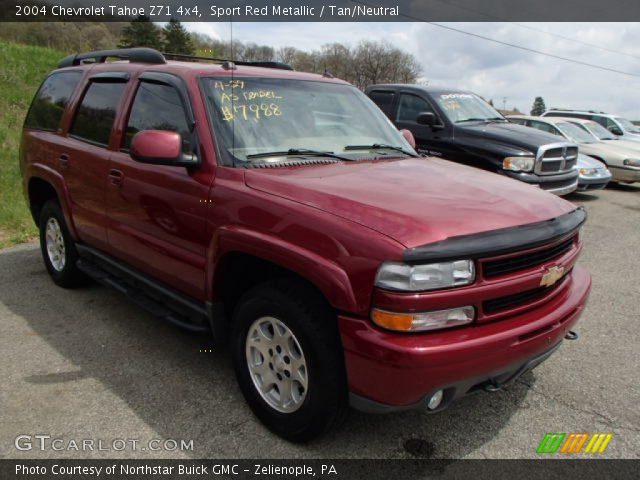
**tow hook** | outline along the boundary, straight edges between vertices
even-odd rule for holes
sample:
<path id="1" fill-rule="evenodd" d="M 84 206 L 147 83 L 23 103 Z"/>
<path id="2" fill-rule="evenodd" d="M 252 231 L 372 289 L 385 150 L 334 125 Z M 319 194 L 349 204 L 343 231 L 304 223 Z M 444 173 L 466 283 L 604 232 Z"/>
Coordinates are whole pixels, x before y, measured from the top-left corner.
<path id="1" fill-rule="evenodd" d="M 564 338 L 567 340 L 577 340 L 579 337 L 578 333 L 577 333 L 573 331 L 568 331 Z"/>
<path id="2" fill-rule="evenodd" d="M 483 389 L 488 392 L 495 392 L 499 391 L 503 389 L 503 385 L 498 384 L 495 380 L 491 379 L 484 385 Z"/>

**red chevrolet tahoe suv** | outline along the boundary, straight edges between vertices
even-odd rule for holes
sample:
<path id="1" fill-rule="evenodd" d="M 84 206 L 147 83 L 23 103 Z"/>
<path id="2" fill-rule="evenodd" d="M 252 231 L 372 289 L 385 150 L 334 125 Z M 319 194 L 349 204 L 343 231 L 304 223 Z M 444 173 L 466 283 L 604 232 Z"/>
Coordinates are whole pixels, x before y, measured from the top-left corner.
<path id="1" fill-rule="evenodd" d="M 343 419 L 349 404 L 367 412 L 383 412 L 413 408 L 439 412 L 457 398 L 478 390 L 499 390 L 548 357 L 572 331 L 590 291 L 590 274 L 575 264 L 582 248 L 579 233 L 586 212 L 544 191 L 501 176 L 435 158 L 419 157 L 411 146 L 411 135 L 397 130 L 371 100 L 354 87 L 331 76 L 294 72 L 279 63 L 173 61 L 153 49 L 130 49 L 70 55 L 43 81 L 25 120 L 20 156 L 25 195 L 40 231 L 42 257 L 55 284 L 74 287 L 90 278 L 116 288 L 157 316 L 193 331 L 212 331 L 216 340 L 228 340 L 240 388 L 255 414 L 273 431 L 293 441 L 309 440 Z"/>

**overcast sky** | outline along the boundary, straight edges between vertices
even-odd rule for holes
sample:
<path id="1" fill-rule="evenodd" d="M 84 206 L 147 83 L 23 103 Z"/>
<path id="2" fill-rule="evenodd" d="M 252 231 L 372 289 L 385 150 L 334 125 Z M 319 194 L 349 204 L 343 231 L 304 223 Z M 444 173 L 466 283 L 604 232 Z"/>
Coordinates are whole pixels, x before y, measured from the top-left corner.
<path id="1" fill-rule="evenodd" d="M 547 106 L 601 110 L 625 116 L 633 120 L 640 119 L 640 23 L 448 23 L 444 25 L 536 50 L 635 74 L 636 77 L 601 70 L 539 55 L 422 23 L 233 23 L 233 36 L 240 41 L 270 45 L 274 47 L 291 46 L 311 51 L 326 43 L 337 42 L 353 45 L 364 39 L 385 40 L 415 55 L 422 67 L 422 77 L 431 84 L 471 90 L 494 102 L 501 109 L 505 96 L 507 109 L 515 107 L 528 114 L 535 96 L 542 96 Z M 190 23 L 186 28 L 218 38 L 229 39 L 230 23 Z M 541 30 L 602 47 L 608 51 L 532 30 Z"/>

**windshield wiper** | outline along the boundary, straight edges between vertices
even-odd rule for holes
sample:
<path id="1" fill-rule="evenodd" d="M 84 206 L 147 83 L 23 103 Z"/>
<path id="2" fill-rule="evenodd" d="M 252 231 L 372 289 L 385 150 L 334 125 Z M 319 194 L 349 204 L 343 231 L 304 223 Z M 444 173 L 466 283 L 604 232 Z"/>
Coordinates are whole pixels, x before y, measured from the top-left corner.
<path id="1" fill-rule="evenodd" d="M 413 153 L 408 151 L 401 147 L 385 144 L 373 144 L 371 145 L 349 145 L 344 148 L 345 151 L 356 150 L 388 149 L 400 152 L 408 156 L 414 157 L 418 157 L 419 155 Z"/>
<path id="2" fill-rule="evenodd" d="M 246 159 L 262 158 L 282 156 L 296 155 L 311 156 L 322 156 L 326 157 L 333 158 L 345 161 L 352 161 L 352 159 L 334 154 L 333 152 L 308 149 L 291 148 L 285 151 L 281 151 L 265 152 L 247 155 Z"/>
<path id="3" fill-rule="evenodd" d="M 460 123 L 474 121 L 489 123 L 497 122 L 498 121 L 502 122 L 507 121 L 507 120 L 500 117 L 493 117 L 485 118 L 487 117 L 483 118 L 470 118 L 456 121 L 455 123 Z"/>

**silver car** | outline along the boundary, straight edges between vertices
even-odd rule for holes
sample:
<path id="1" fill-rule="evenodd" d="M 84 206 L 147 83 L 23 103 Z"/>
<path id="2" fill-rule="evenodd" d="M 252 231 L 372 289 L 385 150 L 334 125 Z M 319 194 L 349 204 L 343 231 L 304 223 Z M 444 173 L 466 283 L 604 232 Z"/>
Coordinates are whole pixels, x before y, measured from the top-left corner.
<path id="1" fill-rule="evenodd" d="M 586 123 L 590 128 L 599 129 L 601 135 L 603 130 L 608 135 L 612 135 L 605 129 L 593 121 L 574 118 L 550 117 L 540 117 L 521 115 L 507 116 L 510 122 L 517 123 L 560 136 L 578 144 L 580 153 L 590 156 L 605 164 L 612 174 L 612 181 L 631 183 L 640 181 L 640 143 L 618 140 L 602 141 L 587 129 Z M 628 148 L 632 144 L 635 148 Z"/>
<path id="2" fill-rule="evenodd" d="M 579 154 L 575 168 L 579 171 L 578 186 L 578 190 L 582 191 L 593 190 L 599 190 L 605 188 L 606 186 L 612 178 L 612 174 L 603 163 L 593 158 L 583 154 Z"/>
<path id="3" fill-rule="evenodd" d="M 640 128 L 627 119 L 616 115 L 608 114 L 604 112 L 552 109 L 541 114 L 544 117 L 559 117 L 580 119 L 591 120 L 596 122 L 614 134 L 629 141 L 640 142 Z"/>

